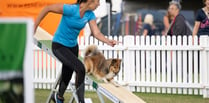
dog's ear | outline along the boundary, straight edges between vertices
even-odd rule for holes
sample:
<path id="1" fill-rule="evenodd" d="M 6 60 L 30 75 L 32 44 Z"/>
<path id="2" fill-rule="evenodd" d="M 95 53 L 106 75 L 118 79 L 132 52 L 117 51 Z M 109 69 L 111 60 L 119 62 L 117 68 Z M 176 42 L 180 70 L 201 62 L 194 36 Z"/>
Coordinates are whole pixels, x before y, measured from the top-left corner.
<path id="1" fill-rule="evenodd" d="M 120 59 L 114 59 L 115 61 L 115 63 L 119 63 L 120 64 L 122 60 Z"/>
<path id="2" fill-rule="evenodd" d="M 118 61 L 115 59 L 113 59 L 112 62 L 114 64 Z"/>
<path id="3" fill-rule="evenodd" d="M 120 59 L 118 59 L 119 63 L 121 63 L 123 61 Z"/>

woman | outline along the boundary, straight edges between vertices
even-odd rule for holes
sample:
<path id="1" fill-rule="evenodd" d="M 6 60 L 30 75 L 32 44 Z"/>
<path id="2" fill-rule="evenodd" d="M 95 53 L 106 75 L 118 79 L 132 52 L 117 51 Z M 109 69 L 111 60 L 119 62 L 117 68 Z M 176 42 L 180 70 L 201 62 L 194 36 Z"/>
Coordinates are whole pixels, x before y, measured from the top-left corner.
<path id="1" fill-rule="evenodd" d="M 83 29 L 86 23 L 88 22 L 90 26 L 92 32 L 94 36 L 95 37 L 99 40 L 113 47 L 116 43 L 116 41 L 105 38 L 98 28 L 95 20 L 95 16 L 93 12 L 99 5 L 99 0 L 78 0 L 76 4 L 68 5 L 70 4 L 55 4 L 47 6 L 43 9 L 37 18 L 36 22 L 35 23 L 35 30 L 39 24 L 44 17 L 50 12 L 60 14 L 62 14 L 62 18 L 60 22 L 59 26 L 56 32 L 52 41 L 52 50 L 55 56 L 63 63 L 62 70 L 61 79 L 59 88 L 58 93 L 55 94 L 55 99 L 56 103 L 63 103 L 64 99 L 63 96 L 66 89 L 74 71 L 76 72 L 76 80 L 75 84 L 76 86 L 79 103 L 84 103 L 84 91 L 85 68 L 83 64 L 78 58 L 78 48 L 77 38 L 81 29 Z"/>
<path id="2" fill-rule="evenodd" d="M 144 21 L 143 28 L 143 35 L 145 36 L 149 35 L 147 36 L 151 36 L 154 35 L 154 28 L 155 28 L 153 24 L 154 19 L 152 14 L 146 14 Z"/>
<path id="3" fill-rule="evenodd" d="M 196 18 L 195 25 L 193 31 L 193 36 L 197 35 L 198 33 L 198 36 L 203 35 L 209 35 L 209 0 L 203 0 L 203 2 L 205 5 L 206 6 L 198 10 Z"/>
<path id="4" fill-rule="evenodd" d="M 171 17 L 174 17 L 169 29 L 167 35 L 171 36 L 175 35 L 176 36 L 182 36 L 187 35 L 187 36 L 192 34 L 192 33 L 187 24 L 186 21 L 185 17 L 181 14 L 180 13 L 181 7 L 180 2 L 178 2 L 174 0 L 174 1 L 169 2 L 169 6 L 168 10 Z"/>
<path id="5" fill-rule="evenodd" d="M 169 13 L 168 10 L 167 12 L 163 18 L 164 30 L 162 33 L 162 35 L 167 35 L 167 33 L 169 29 L 172 19 L 172 18 Z"/>

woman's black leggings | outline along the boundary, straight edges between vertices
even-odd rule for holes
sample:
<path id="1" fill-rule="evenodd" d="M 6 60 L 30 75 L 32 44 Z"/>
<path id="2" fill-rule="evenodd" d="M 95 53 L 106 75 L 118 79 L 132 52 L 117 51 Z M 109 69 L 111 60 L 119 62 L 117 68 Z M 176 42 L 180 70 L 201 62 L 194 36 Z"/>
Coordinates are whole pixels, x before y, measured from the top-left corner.
<path id="1" fill-rule="evenodd" d="M 78 53 L 79 49 L 78 45 L 74 47 L 71 48 L 64 46 L 61 44 L 53 42 L 52 45 L 52 50 L 55 56 L 61 61 L 63 65 L 62 66 L 62 71 L 60 84 L 58 92 L 58 95 L 61 97 L 63 97 L 65 91 L 71 78 L 74 71 L 76 72 L 76 79 L 75 83 L 77 91 L 77 95 L 78 95 L 79 102 L 84 103 L 84 95 L 85 87 L 84 83 L 85 75 L 85 68 L 83 64 L 78 58 Z"/>

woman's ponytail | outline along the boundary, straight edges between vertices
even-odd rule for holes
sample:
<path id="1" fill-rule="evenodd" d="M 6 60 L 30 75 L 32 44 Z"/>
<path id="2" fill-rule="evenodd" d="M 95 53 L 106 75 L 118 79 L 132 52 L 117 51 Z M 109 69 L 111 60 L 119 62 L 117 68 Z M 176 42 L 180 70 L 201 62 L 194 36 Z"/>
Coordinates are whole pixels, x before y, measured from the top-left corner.
<path id="1" fill-rule="evenodd" d="M 87 2 L 87 0 L 77 0 L 77 4 L 80 4 L 84 2 Z"/>

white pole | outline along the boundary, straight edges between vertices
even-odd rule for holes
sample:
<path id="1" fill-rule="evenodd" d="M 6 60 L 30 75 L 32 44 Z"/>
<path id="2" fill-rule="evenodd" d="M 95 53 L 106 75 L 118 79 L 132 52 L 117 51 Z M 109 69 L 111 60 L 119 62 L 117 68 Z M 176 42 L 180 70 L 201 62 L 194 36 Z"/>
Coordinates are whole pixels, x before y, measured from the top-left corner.
<path id="1" fill-rule="evenodd" d="M 201 79 L 200 80 L 203 87 L 202 94 L 203 92 L 203 98 L 205 98 L 209 97 L 209 94 L 208 96 L 206 85 L 207 87 L 207 80 L 209 76 L 208 77 L 207 70 L 208 72 L 207 63 L 207 56 L 205 48 L 207 47 L 208 40 L 208 36 L 201 36 L 200 39 L 200 47 L 201 45 L 203 49 L 204 47 L 203 51 L 200 52 L 200 75 Z"/>
<path id="2" fill-rule="evenodd" d="M 106 35 L 110 36 L 111 30 L 111 16 L 110 12 L 111 14 L 110 9 L 110 3 L 107 3 L 107 8 L 108 20 L 108 34 Z"/>

